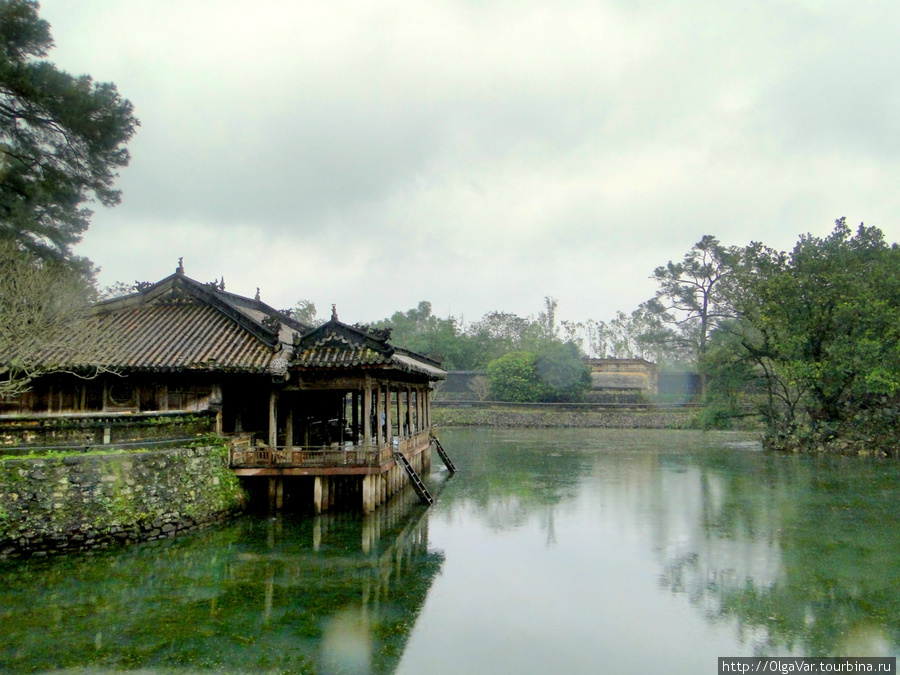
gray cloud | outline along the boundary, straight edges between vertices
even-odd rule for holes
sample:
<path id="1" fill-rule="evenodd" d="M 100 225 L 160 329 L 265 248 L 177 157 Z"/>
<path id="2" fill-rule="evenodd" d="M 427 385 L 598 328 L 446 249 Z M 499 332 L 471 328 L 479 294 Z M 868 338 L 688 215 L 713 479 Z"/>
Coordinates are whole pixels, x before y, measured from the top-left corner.
<path id="1" fill-rule="evenodd" d="M 104 267 L 104 279 L 160 278 L 184 254 L 199 278 L 226 275 L 236 292 L 252 293 L 258 284 L 273 304 L 286 305 L 304 296 L 324 305 L 338 300 L 347 319 L 375 319 L 429 298 L 437 311 L 463 313 L 472 320 L 491 309 L 536 313 L 545 294 L 559 296 L 561 312 L 573 318 L 607 318 L 617 309 L 629 309 L 653 293 L 652 268 L 680 256 L 706 232 L 737 245 L 754 239 L 787 248 L 801 231 L 827 232 L 841 215 L 882 227 L 890 239 L 897 238 L 897 74 L 900 12 L 893 3 L 721 2 L 379 2 L 132 2 L 43 0 L 41 14 L 51 22 L 58 47 L 52 57 L 64 68 L 114 82 L 135 104 L 143 125 L 132 145 L 133 161 L 121 178 L 123 205 L 97 214 L 81 250 Z"/>

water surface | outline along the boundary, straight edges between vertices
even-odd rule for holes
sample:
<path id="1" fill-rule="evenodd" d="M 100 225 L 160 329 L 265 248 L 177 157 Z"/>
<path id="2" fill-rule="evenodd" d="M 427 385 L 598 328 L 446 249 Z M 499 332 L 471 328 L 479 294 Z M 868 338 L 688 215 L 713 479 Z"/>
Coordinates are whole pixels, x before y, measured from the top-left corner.
<path id="1" fill-rule="evenodd" d="M 715 672 L 718 655 L 900 656 L 900 465 L 895 461 L 798 457 L 766 454 L 744 435 L 674 431 L 568 430 L 444 430 L 441 440 L 461 471 L 449 481 L 437 458 L 430 483 L 440 495 L 436 506 L 425 510 L 408 493 L 370 517 L 339 513 L 319 518 L 245 516 L 229 525 L 182 538 L 110 552 L 12 564 L 0 568 L 0 667 L 5 672 L 92 672 L 138 670 L 143 672 L 374 673 Z"/>

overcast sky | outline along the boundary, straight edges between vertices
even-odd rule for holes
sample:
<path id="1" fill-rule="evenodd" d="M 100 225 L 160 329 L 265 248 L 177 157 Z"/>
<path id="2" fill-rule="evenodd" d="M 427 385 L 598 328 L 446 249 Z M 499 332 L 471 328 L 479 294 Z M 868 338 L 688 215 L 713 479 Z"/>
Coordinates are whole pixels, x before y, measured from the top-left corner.
<path id="1" fill-rule="evenodd" d="M 839 216 L 881 228 L 891 242 L 900 236 L 900 2 L 640 1 L 421 0 L 417 1 L 43 0 L 40 15 L 51 23 L 56 46 L 49 57 L 68 72 L 113 82 L 134 105 L 142 125 L 130 145 L 131 165 L 121 173 L 122 205 L 110 210 L 99 206 L 79 251 L 102 267 L 101 282 L 163 279 L 184 256 L 187 275 L 205 282 L 224 275 L 228 290 L 252 296 L 259 285 L 263 300 L 278 308 L 309 298 L 325 316 L 334 302 L 347 322 L 376 320 L 429 299 L 438 315 L 454 314 L 472 322 L 491 309 L 534 315 L 547 294 L 557 298 L 563 319 L 607 319 L 653 295 L 653 267 L 680 257 L 706 233 L 738 246 L 754 240 L 789 249 L 800 233 L 827 234 Z"/>

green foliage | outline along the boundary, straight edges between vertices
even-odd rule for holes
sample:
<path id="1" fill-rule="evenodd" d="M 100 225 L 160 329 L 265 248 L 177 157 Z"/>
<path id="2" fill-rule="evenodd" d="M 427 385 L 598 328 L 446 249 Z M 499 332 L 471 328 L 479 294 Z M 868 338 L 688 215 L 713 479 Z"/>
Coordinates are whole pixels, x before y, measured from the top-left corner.
<path id="1" fill-rule="evenodd" d="M 0 235 L 46 259 L 71 260 L 71 247 L 78 242 L 88 226 L 91 212 L 84 204 L 95 199 L 106 207 L 119 203 L 120 193 L 113 186 L 118 170 L 129 163 L 129 154 L 125 147 L 139 123 L 134 117 L 131 103 L 122 98 L 112 83 L 96 83 L 88 76 L 73 77 L 43 58 L 53 46 L 48 23 L 38 17 L 38 3 L 28 0 L 0 0 Z"/>
<path id="2" fill-rule="evenodd" d="M 529 352 L 518 351 L 509 353 L 491 362 L 488 366 L 488 375 L 492 396 L 496 400 L 514 402 L 530 402 L 541 401 L 550 395 L 550 387 L 542 381 L 537 372 L 535 355 Z"/>
<path id="3" fill-rule="evenodd" d="M 576 401 L 583 399 L 584 392 L 591 387 L 590 370 L 582 359 L 577 347 L 570 343 L 548 342 L 542 346 L 537 354 L 525 351 L 511 352 L 491 362 L 488 366 L 488 377 L 492 398 L 499 401 L 521 402 Z"/>
<path id="4" fill-rule="evenodd" d="M 791 253 L 782 253 L 755 243 L 745 249 L 730 288 L 732 305 L 740 321 L 728 329 L 734 336 L 729 358 L 735 365 L 751 365 L 763 385 L 763 411 L 771 447 L 805 449 L 831 448 L 895 453 L 900 437 L 897 424 L 900 413 L 900 249 L 886 244 L 880 229 L 860 225 L 855 236 L 842 218 L 828 237 L 802 236 Z"/>
<path id="5" fill-rule="evenodd" d="M 315 327 L 320 325 L 325 322 L 317 317 L 317 309 L 315 303 L 309 300 L 301 299 L 289 310 L 291 318 L 309 327 Z"/>
<path id="6" fill-rule="evenodd" d="M 390 318 L 374 323 L 375 328 L 390 328 L 392 344 L 426 355 L 442 362 L 445 368 L 454 369 L 466 369 L 471 359 L 471 349 L 464 336 L 459 333 L 457 321 L 454 317 L 443 319 L 433 315 L 431 302 L 421 300 L 416 307 L 405 312 L 395 312 Z"/>
<path id="7" fill-rule="evenodd" d="M 619 310 L 613 319 L 607 322 L 601 321 L 593 322 L 591 334 L 592 351 L 602 357 L 623 358 L 642 358 L 660 364 L 674 365 L 689 362 L 693 360 L 676 331 L 666 325 L 658 313 L 649 310 L 646 304 L 639 307 L 629 315 Z"/>
<path id="8" fill-rule="evenodd" d="M 577 346 L 572 343 L 563 343 L 551 341 L 544 344 L 538 351 L 535 361 L 535 371 L 542 383 L 549 387 L 550 393 L 544 400 L 564 401 L 571 402 L 583 400 L 585 392 L 590 389 L 592 384 L 590 367 L 586 365 Z"/>
<path id="9" fill-rule="evenodd" d="M 479 320 L 468 325 L 460 318 L 451 316 L 444 318 L 434 316 L 430 302 L 421 301 L 417 307 L 404 312 L 396 312 L 391 317 L 373 324 L 377 328 L 388 328 L 392 330 L 391 343 L 431 357 L 441 362 L 444 368 L 451 370 L 485 370 L 489 363 L 511 352 L 526 351 L 537 353 L 548 343 L 563 343 L 558 336 L 559 327 L 556 321 L 557 300 L 548 296 L 544 298 L 544 309 L 535 316 L 522 317 L 512 313 L 496 311 L 487 313 Z"/>
<path id="10" fill-rule="evenodd" d="M 704 400 L 704 407 L 700 414 L 700 423 L 705 429 L 730 429 L 736 420 L 752 415 L 752 411 L 763 391 L 759 371 L 752 362 L 745 358 L 738 334 L 741 324 L 736 319 L 722 321 L 720 327 L 711 333 L 708 348 L 700 368 L 708 382 Z"/>

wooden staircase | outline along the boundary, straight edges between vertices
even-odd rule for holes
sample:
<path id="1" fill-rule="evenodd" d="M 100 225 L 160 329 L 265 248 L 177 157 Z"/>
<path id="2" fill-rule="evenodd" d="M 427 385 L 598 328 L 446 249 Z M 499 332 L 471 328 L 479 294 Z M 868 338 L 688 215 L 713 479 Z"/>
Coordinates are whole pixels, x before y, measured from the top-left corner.
<path id="1" fill-rule="evenodd" d="M 451 460 L 442 446 L 440 442 L 436 437 L 432 437 L 432 441 L 435 445 L 438 453 L 440 457 L 446 466 L 448 470 L 452 473 L 456 473 L 457 469 Z"/>
<path id="2" fill-rule="evenodd" d="M 407 473 L 413 486 L 422 502 L 432 506 L 435 500 L 430 493 L 415 470 L 402 452 L 396 451 L 393 454 L 395 460 L 403 466 Z"/>

